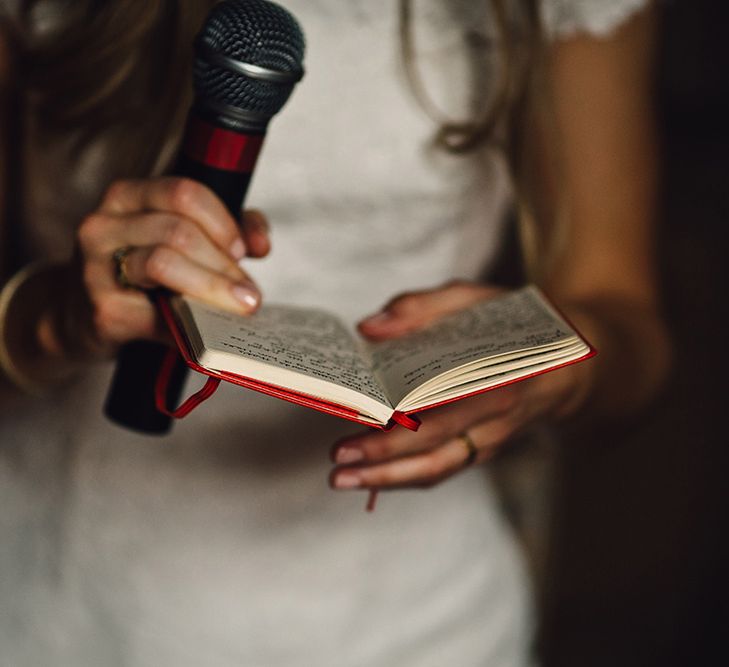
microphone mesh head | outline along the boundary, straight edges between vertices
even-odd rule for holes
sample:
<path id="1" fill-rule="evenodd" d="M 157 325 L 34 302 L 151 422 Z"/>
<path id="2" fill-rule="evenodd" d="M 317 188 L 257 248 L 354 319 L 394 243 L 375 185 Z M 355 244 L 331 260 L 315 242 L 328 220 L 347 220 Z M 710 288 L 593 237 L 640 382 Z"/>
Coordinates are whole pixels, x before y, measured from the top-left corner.
<path id="1" fill-rule="evenodd" d="M 264 0 L 224 0 L 213 8 L 197 39 L 210 50 L 239 62 L 285 73 L 301 73 L 304 50 L 304 36 L 297 22 L 289 12 L 275 3 Z M 267 119 L 279 111 L 290 95 L 295 82 L 276 83 L 253 78 L 208 62 L 203 54 L 197 53 L 194 65 L 194 85 L 198 99 L 226 105 Z"/>

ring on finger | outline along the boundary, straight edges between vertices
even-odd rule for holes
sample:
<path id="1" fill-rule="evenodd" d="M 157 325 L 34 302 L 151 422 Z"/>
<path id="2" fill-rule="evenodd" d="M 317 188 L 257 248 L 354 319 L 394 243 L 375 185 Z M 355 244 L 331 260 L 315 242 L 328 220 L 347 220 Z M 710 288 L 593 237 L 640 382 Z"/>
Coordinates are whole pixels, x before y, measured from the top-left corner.
<path id="1" fill-rule="evenodd" d="M 114 274 L 115 280 L 118 286 L 123 289 L 134 289 L 139 290 L 141 288 L 133 284 L 129 279 L 127 272 L 127 257 L 134 248 L 133 246 L 123 246 L 114 251 L 112 258 L 114 265 Z"/>
<path id="2" fill-rule="evenodd" d="M 462 431 L 457 437 L 465 444 L 467 451 L 467 455 L 464 461 L 464 467 L 469 467 L 476 461 L 479 451 L 468 431 Z"/>

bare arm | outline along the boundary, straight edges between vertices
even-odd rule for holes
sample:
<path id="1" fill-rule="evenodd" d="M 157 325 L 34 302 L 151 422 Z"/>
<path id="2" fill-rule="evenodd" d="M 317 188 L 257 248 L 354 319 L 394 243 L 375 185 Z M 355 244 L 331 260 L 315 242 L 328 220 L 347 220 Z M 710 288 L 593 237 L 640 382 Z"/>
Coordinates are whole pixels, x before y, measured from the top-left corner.
<path id="1" fill-rule="evenodd" d="M 591 374 L 584 389 L 592 409 L 600 414 L 619 415 L 639 408 L 654 395 L 666 373 L 670 357 L 668 337 L 660 317 L 656 261 L 657 141 L 652 97 L 655 44 L 655 12 L 651 9 L 634 17 L 607 40 L 578 37 L 554 45 L 548 67 L 554 94 L 555 115 L 563 169 L 563 192 L 570 215 L 564 253 L 546 281 L 546 287 L 601 352 L 590 367 L 574 371 Z"/>
<path id="2" fill-rule="evenodd" d="M 557 263 L 545 273 L 544 286 L 555 301 L 599 350 L 597 358 L 427 412 L 418 433 L 398 429 L 382 434 L 364 434 L 338 442 L 331 455 L 336 464 L 330 480 L 336 488 L 390 488 L 432 485 L 463 469 L 471 459 L 468 440 L 477 448 L 476 461 L 486 461 L 499 447 L 534 421 L 577 416 L 616 418 L 638 411 L 655 395 L 668 371 L 671 348 L 659 312 L 655 249 L 657 170 L 657 150 L 652 103 L 654 12 L 649 9 L 628 22 L 607 40 L 580 35 L 554 45 L 549 55 L 548 74 L 553 92 L 556 133 L 542 133 L 539 144 L 557 149 L 563 170 L 556 178 L 550 161 L 542 160 L 543 183 L 567 203 L 569 225 Z M 401 296 L 391 301 L 379 315 L 360 324 L 361 332 L 374 339 L 389 338 L 422 326 L 448 312 L 493 295 L 493 288 L 458 282 L 429 292 Z"/>

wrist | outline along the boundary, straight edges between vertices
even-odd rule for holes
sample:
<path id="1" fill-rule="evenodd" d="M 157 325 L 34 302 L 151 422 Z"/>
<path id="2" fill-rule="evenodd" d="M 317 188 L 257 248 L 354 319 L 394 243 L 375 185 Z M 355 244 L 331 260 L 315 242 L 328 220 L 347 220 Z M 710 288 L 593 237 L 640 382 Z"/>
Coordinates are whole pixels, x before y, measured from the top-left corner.
<path id="1" fill-rule="evenodd" d="M 29 359 L 37 358 L 39 351 L 34 330 L 35 324 L 31 309 L 35 301 L 29 298 L 33 293 L 40 274 L 49 267 L 45 262 L 36 262 L 25 267 L 9 279 L 0 292 L 0 368 L 5 376 L 13 385 L 27 393 L 36 395 L 42 393 L 44 384 L 29 367 Z"/>
<path id="2" fill-rule="evenodd" d="M 658 395 L 670 369 L 671 357 L 671 345 L 666 329 L 655 308 L 634 298 L 607 298 L 584 300 L 559 305 L 579 332 L 599 351 L 594 358 L 571 367 L 575 374 L 578 389 L 575 402 L 568 416 L 577 416 L 600 420 L 613 420 L 633 417 L 647 407 Z"/>
<path id="3" fill-rule="evenodd" d="M 32 395 L 40 395 L 70 376 L 80 368 L 80 360 L 69 354 L 57 332 L 57 313 L 62 312 L 68 281 L 68 267 L 40 261 L 26 266 L 9 280 L 0 292 L 0 367 L 7 379 L 18 388 Z"/>

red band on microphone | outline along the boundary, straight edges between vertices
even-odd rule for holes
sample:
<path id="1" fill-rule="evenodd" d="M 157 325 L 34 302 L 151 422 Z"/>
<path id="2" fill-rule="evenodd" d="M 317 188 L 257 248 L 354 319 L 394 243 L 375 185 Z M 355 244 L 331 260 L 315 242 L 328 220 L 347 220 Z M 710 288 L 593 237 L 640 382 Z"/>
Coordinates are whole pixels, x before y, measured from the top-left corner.
<path id="1" fill-rule="evenodd" d="M 242 134 L 218 127 L 193 116 L 189 121 L 184 148 L 184 153 L 190 158 L 207 166 L 221 170 L 248 173 L 252 172 L 264 138 L 265 134 Z"/>

